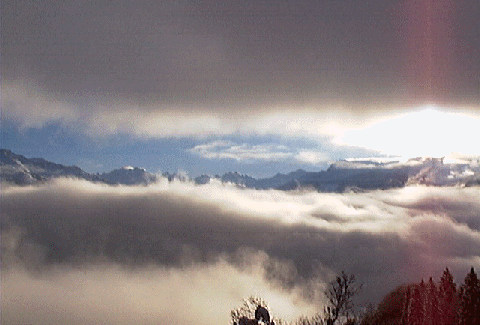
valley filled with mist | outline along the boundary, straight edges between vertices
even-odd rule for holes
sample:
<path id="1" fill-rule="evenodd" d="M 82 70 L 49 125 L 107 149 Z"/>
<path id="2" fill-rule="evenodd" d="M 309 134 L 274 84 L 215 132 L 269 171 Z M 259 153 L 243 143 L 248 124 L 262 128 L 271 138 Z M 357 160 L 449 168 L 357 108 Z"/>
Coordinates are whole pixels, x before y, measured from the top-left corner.
<path id="1" fill-rule="evenodd" d="M 359 308 L 379 303 L 386 294 L 403 284 L 418 283 L 420 279 L 439 278 L 446 266 L 460 282 L 470 267 L 480 265 L 480 187 L 412 185 L 385 189 L 323 193 L 311 188 L 284 191 L 272 189 L 258 190 L 214 179 L 204 185 L 160 176 L 156 182 L 135 186 L 106 184 L 78 178 L 60 177 L 28 185 L 3 184 L 1 200 L 2 251 L 2 317 L 6 324 L 28 323 L 43 324 L 62 323 L 77 324 L 106 322 L 119 324 L 146 323 L 210 324 L 212 319 L 225 324 L 230 321 L 230 311 L 251 295 L 262 297 L 269 302 L 271 313 L 287 322 L 321 312 L 326 302 L 324 292 L 329 282 L 342 271 L 354 274 L 363 288 L 357 299 Z"/>

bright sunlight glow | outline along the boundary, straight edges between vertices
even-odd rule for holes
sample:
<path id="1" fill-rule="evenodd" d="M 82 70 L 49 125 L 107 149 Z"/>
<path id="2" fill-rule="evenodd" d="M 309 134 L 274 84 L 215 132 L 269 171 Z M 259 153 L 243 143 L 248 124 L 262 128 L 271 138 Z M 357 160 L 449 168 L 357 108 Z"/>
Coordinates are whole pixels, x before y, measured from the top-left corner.
<path id="1" fill-rule="evenodd" d="M 480 155 L 480 146 L 477 141 L 480 137 L 480 118 L 475 118 L 443 112 L 430 107 L 429 108 L 380 122 L 364 129 L 347 131 L 342 139 L 345 144 L 377 150 L 384 154 L 400 156 L 409 158 L 423 156 L 442 157 L 454 152 L 471 155 Z"/>

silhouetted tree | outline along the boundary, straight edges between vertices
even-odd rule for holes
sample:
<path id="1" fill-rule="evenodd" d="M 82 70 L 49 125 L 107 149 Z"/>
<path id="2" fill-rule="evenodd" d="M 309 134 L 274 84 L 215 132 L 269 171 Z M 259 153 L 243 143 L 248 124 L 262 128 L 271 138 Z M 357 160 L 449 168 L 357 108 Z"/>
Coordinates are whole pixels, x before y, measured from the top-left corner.
<path id="1" fill-rule="evenodd" d="M 461 286 L 460 297 L 461 302 L 460 319 L 460 325 L 476 325 L 480 324 L 480 284 L 477 275 L 472 266 L 470 273 L 467 274 L 464 284 Z"/>
<path id="2" fill-rule="evenodd" d="M 324 325 L 324 322 L 320 314 L 319 314 L 312 317 L 309 317 L 303 316 L 296 320 L 293 324 L 294 325 Z"/>
<path id="3" fill-rule="evenodd" d="M 438 318 L 441 325 L 454 325 L 458 324 L 458 306 L 459 308 L 458 299 L 456 285 L 454 282 L 453 277 L 448 268 L 446 268 L 440 280 L 438 291 L 438 304 L 439 314 Z"/>
<path id="4" fill-rule="evenodd" d="M 437 288 L 434 282 L 432 277 L 430 277 L 426 285 L 424 295 L 424 304 L 425 316 L 423 324 L 426 325 L 438 325 L 438 318 L 439 314 L 438 309 L 438 299 Z"/>
<path id="5" fill-rule="evenodd" d="M 424 318 L 425 316 L 425 312 L 424 299 L 423 299 L 425 291 L 425 285 L 422 279 L 421 284 L 414 287 L 411 297 L 410 304 L 407 317 L 408 321 L 407 324 L 412 325 L 423 325 Z"/>
<path id="6" fill-rule="evenodd" d="M 335 281 L 332 281 L 325 293 L 330 305 L 325 308 L 325 319 L 326 325 L 333 325 L 341 317 L 345 317 L 349 321 L 353 315 L 354 308 L 353 299 L 360 291 L 362 286 L 357 284 L 354 275 L 347 275 L 343 270 L 341 275 L 336 277 Z"/>
<path id="7" fill-rule="evenodd" d="M 362 318 L 360 324 L 363 325 L 371 325 L 376 324 L 376 318 L 377 318 L 376 314 L 376 310 L 375 306 L 371 303 L 369 303 L 366 308 L 361 318 Z"/>
<path id="8" fill-rule="evenodd" d="M 270 319 L 270 315 L 268 311 L 268 304 L 263 299 L 258 297 L 251 296 L 244 300 L 242 305 L 238 308 L 231 310 L 231 315 L 232 323 L 237 325 L 252 324 L 258 324 L 258 321 L 262 320 L 261 321 L 266 324 L 273 324 L 282 325 L 284 321 L 276 319 Z"/>
<path id="9" fill-rule="evenodd" d="M 370 314 L 362 320 L 362 325 L 472 325 L 480 325 L 480 281 L 472 268 L 465 278 L 465 282 L 460 288 L 460 293 L 457 289 L 453 277 L 448 268 L 446 268 L 437 285 L 431 277 L 427 283 L 422 280 L 420 284 L 413 284 L 405 286 L 401 286 L 387 295 L 378 306 L 375 312 Z"/>
<path id="10" fill-rule="evenodd" d="M 411 287 L 409 285 L 404 293 L 404 297 L 403 301 L 401 318 L 400 323 L 402 325 L 409 325 L 409 317 L 411 308 L 412 292 L 413 291 Z"/>

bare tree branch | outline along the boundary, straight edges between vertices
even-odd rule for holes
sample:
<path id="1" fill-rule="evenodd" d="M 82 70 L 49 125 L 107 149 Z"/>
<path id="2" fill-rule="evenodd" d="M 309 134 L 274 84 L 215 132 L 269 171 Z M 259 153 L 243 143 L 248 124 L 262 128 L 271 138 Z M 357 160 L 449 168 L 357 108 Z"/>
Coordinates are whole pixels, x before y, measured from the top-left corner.
<path id="1" fill-rule="evenodd" d="M 341 275 L 336 277 L 335 281 L 332 281 L 325 293 L 330 305 L 325 308 L 325 319 L 327 325 L 333 325 L 340 317 L 344 317 L 348 318 L 353 311 L 354 307 L 353 300 L 356 295 L 361 291 L 362 285 L 356 284 L 356 280 L 354 275 L 347 275 L 343 270 Z"/>

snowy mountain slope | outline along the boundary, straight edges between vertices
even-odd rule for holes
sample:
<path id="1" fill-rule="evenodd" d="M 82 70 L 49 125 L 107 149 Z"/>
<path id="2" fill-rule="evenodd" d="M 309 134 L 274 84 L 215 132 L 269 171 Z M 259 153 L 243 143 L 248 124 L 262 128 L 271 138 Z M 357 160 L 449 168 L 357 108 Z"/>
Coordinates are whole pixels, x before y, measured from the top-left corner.
<path id="1" fill-rule="evenodd" d="M 42 158 L 28 158 L 14 153 L 10 150 L 6 149 L 0 149 L 0 180 L 4 182 L 13 183 L 19 185 L 26 185 L 49 180 L 60 177 L 68 177 L 82 179 L 95 182 L 101 182 L 109 184 L 122 184 L 126 185 L 149 184 L 157 181 L 156 176 L 147 172 L 143 169 L 139 168 L 128 168 L 118 169 L 108 173 L 98 174 L 91 174 L 84 171 L 80 168 L 76 166 L 66 166 L 48 161 Z"/>
<path id="2" fill-rule="evenodd" d="M 477 186 L 480 182 L 480 170 L 478 160 L 474 159 L 462 162 L 444 163 L 444 158 L 435 158 L 428 157 L 410 159 L 405 162 L 396 161 L 362 160 L 346 160 L 333 163 L 328 170 L 316 173 L 308 173 L 294 182 L 289 182 L 279 188 L 283 190 L 291 190 L 301 188 L 313 188 L 322 192 L 342 192 L 352 190 L 365 190 L 384 189 L 414 185 L 441 186 Z"/>
<path id="3" fill-rule="evenodd" d="M 232 172 L 214 176 L 202 175 L 192 180 L 184 173 L 163 173 L 161 177 L 147 172 L 144 168 L 127 167 L 100 174 L 90 174 L 75 166 L 66 166 L 48 161 L 42 158 L 28 158 L 18 155 L 7 149 L 0 149 L 0 171 L 1 181 L 22 185 L 45 181 L 58 177 L 71 177 L 109 184 L 140 185 L 146 185 L 160 181 L 162 177 L 168 181 L 194 182 L 199 185 L 207 184 L 213 179 L 226 183 L 230 183 L 243 187 L 257 189 L 277 189 L 281 190 L 312 189 L 322 192 L 331 192 L 362 191 L 395 188 L 414 185 L 419 186 L 480 186 L 480 157 L 465 157 L 455 160 L 440 158 L 414 158 L 403 162 L 393 159 L 351 159 L 334 162 L 326 171 L 314 172 L 307 172 L 301 169 L 287 174 L 277 174 L 273 177 L 256 179 L 250 176 Z"/>
<path id="4" fill-rule="evenodd" d="M 421 165 L 423 168 L 417 173 L 409 178 L 407 185 L 411 185 L 415 184 L 435 186 L 472 186 L 480 183 L 480 167 L 478 159 L 471 159 L 458 162 L 445 163 L 443 159 L 439 162 Z"/>
<path id="5" fill-rule="evenodd" d="M 120 169 L 116 169 L 110 172 L 100 174 L 99 177 L 106 182 L 110 184 L 136 185 L 143 184 L 141 185 L 146 185 L 157 182 L 158 180 L 156 175 L 149 173 L 143 168 L 131 167 L 125 167 Z"/>
<path id="6" fill-rule="evenodd" d="M 217 179 L 224 183 L 230 183 L 244 187 L 248 188 L 263 189 L 275 189 L 284 185 L 289 182 L 297 179 L 304 176 L 307 172 L 304 170 L 300 169 L 293 172 L 286 174 L 277 173 L 275 176 L 268 178 L 263 178 L 257 179 L 247 175 L 240 174 L 237 172 L 230 172 L 226 173 L 221 176 L 217 175 L 213 177 L 206 175 L 202 175 L 194 179 L 195 183 L 200 185 L 209 183 L 211 179 Z"/>
<path id="7" fill-rule="evenodd" d="M 66 166 L 48 161 L 42 158 L 35 158 L 29 159 L 21 155 L 18 155 L 7 149 L 0 149 L 0 166 L 1 180 L 4 181 L 22 185 L 25 184 L 31 184 L 36 182 L 43 181 L 58 177 L 71 177 L 89 180 L 90 181 L 100 181 L 98 176 L 89 174 L 76 166 Z"/>

